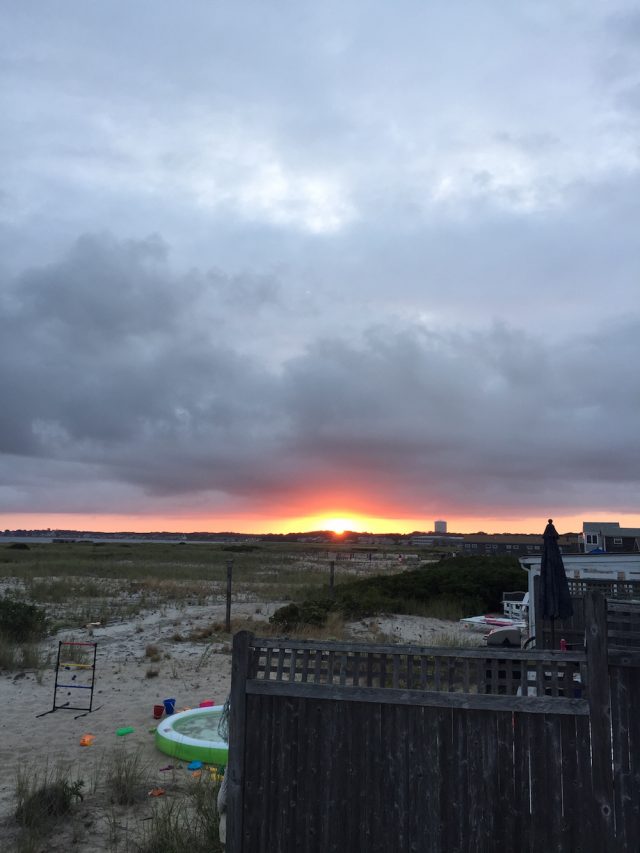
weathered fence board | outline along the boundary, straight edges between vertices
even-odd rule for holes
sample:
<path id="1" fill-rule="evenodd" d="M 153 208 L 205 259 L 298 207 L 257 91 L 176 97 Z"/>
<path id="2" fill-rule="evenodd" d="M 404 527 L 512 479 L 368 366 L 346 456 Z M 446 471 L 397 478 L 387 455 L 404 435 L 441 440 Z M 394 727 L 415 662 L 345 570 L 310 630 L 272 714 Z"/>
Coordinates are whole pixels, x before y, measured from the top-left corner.
<path id="1" fill-rule="evenodd" d="M 640 713 L 640 650 L 608 650 L 605 600 L 590 594 L 587 612 L 590 626 L 585 652 L 436 649 L 262 640 L 243 633 L 234 638 L 233 690 L 231 722 L 228 853 L 493 853 L 497 850 L 562 853 L 637 853 L 640 848 Z"/>
<path id="2" fill-rule="evenodd" d="M 583 645 L 586 621 L 584 608 L 586 596 L 590 593 L 597 592 L 606 597 L 608 604 L 607 624 L 608 642 L 610 648 L 640 648 L 640 582 L 636 581 L 585 579 L 568 579 L 569 587 L 574 610 L 573 616 L 568 619 L 555 621 L 555 643 L 557 648 L 562 638 L 572 647 Z M 536 622 L 534 629 L 537 648 L 551 649 L 551 622 L 542 619 L 539 603 L 539 576 L 534 581 L 534 594 L 536 598 Z"/>

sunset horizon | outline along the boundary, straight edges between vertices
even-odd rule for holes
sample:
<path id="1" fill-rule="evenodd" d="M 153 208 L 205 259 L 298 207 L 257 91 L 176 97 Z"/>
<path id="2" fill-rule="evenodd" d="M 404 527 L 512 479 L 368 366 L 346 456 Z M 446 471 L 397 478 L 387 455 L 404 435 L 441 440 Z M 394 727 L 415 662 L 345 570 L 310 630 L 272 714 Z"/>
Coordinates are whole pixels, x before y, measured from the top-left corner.
<path id="1" fill-rule="evenodd" d="M 209 534 L 230 533 L 253 535 L 286 534 L 326 531 L 381 535 L 388 534 L 404 535 L 415 532 L 433 533 L 435 520 L 415 518 L 366 518 L 355 516 L 315 515 L 286 519 L 259 520 L 238 517 L 226 519 L 214 524 L 204 519 L 151 518 L 138 515 L 97 515 L 87 516 L 76 514 L 18 515 L 5 514 L 0 517 L 0 529 L 7 530 L 45 531 L 70 530 L 81 532 L 123 533 L 127 532 L 139 534 L 157 533 L 182 534 L 205 533 Z M 543 516 L 513 518 L 479 517 L 446 517 L 448 534 L 467 534 L 481 532 L 489 534 L 542 534 L 548 519 Z M 595 512 L 582 515 L 554 515 L 554 525 L 560 533 L 581 533 L 583 521 L 619 521 L 622 527 L 640 527 L 640 516 L 632 514 Z"/>

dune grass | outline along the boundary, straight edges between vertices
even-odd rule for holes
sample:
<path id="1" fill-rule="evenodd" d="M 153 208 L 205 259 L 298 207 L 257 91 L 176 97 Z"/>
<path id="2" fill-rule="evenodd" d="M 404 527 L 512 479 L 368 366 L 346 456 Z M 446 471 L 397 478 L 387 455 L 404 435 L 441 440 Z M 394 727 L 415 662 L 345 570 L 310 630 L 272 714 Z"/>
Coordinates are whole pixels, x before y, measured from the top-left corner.
<path id="1" fill-rule="evenodd" d="M 219 821 L 216 804 L 218 786 L 204 774 L 200 779 L 190 784 L 180 799 L 164 799 L 155 807 L 152 819 L 144 825 L 142 837 L 136 845 L 137 853 L 223 853 L 224 849 L 219 840 Z"/>
<path id="2" fill-rule="evenodd" d="M 144 762 L 139 748 L 129 750 L 123 745 L 114 751 L 94 753 L 94 765 L 84 763 L 82 779 L 74 766 L 60 762 L 53 764 L 46 761 L 22 766 L 15 779 L 13 818 L 4 829 L 5 837 L 0 849 L 20 853 L 39 853 L 51 849 L 62 849 L 63 837 L 78 849 L 93 849 L 93 843 L 117 853 L 224 853 L 219 841 L 217 802 L 218 782 L 204 772 L 200 779 L 187 778 L 173 783 L 166 797 L 151 802 L 148 797 L 149 788 L 154 785 L 149 767 Z M 12 843 L 7 840 L 6 829 L 12 829 Z M 86 824 L 86 814 L 92 814 L 92 820 Z M 93 826 L 101 829 L 96 838 Z"/>
<path id="3" fill-rule="evenodd" d="M 266 601 L 300 600 L 329 583 L 329 558 L 336 560 L 336 585 L 351 580 L 358 573 L 370 574 L 374 566 L 365 560 L 339 559 L 346 547 L 292 543 L 259 543 L 247 548 L 222 544 L 182 545 L 175 543 L 84 543 L 46 544 L 30 542 L 28 550 L 0 544 L 0 581 L 5 577 L 5 596 L 46 607 L 52 632 L 66 628 L 82 628 L 96 624 L 103 626 L 134 617 L 158 608 L 201 606 L 225 601 L 227 562 L 233 560 L 233 601 Z M 399 570 L 401 565 L 391 558 L 384 570 L 391 572 Z"/>

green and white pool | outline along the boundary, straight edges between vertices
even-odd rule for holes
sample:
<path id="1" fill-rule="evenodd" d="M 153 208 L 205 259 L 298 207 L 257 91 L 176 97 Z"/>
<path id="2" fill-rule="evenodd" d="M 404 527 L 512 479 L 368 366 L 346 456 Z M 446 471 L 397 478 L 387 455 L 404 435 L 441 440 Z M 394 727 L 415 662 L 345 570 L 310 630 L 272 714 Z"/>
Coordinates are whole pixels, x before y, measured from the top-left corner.
<path id="1" fill-rule="evenodd" d="M 228 745 L 218 732 L 218 727 L 224 706 L 219 705 L 192 709 L 174 714 L 163 719 L 157 727 L 155 735 L 155 742 L 158 749 L 171 757 L 188 761 L 198 760 L 220 766 L 226 766 L 228 758 Z"/>

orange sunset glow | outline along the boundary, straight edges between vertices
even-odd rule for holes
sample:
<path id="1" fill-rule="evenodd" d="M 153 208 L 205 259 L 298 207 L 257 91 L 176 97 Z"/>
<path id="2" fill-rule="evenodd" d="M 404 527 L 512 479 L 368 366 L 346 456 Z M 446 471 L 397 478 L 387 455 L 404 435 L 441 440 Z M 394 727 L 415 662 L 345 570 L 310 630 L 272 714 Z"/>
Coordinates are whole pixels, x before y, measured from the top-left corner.
<path id="1" fill-rule="evenodd" d="M 356 513 L 328 512 L 286 517 L 243 515 L 213 517 L 204 515 L 167 516 L 136 514 L 46 514 L 12 513 L 0 515 L 0 527 L 4 529 L 55 530 L 83 530 L 109 532 L 125 531 L 142 533 L 156 531 L 183 533 L 230 531 L 249 534 L 302 532 L 316 530 L 330 530 L 340 534 L 346 531 L 376 533 L 406 533 L 432 530 L 434 519 L 423 517 L 368 516 Z M 580 532 L 584 520 L 598 521 L 617 520 L 623 526 L 640 526 L 640 515 L 615 512 L 588 512 L 567 515 L 541 512 L 538 516 L 472 516 L 441 513 L 436 516 L 447 519 L 449 532 L 468 533 L 483 531 L 487 533 L 515 532 L 524 533 L 542 533 L 548 516 L 552 514 L 557 529 L 562 532 Z"/>

